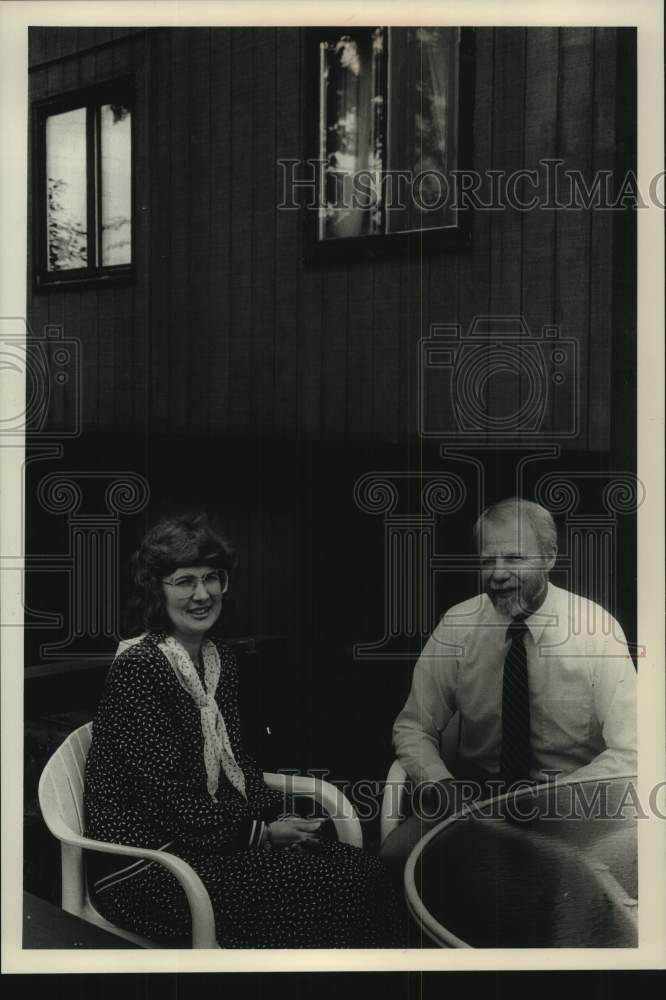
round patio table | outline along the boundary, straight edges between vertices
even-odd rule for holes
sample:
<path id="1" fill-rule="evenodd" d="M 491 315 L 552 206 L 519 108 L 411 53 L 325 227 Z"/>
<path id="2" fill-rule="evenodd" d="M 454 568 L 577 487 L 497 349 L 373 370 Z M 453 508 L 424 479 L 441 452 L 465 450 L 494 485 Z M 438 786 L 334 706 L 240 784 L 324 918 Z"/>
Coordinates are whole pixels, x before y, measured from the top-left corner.
<path id="1" fill-rule="evenodd" d="M 414 848 L 404 869 L 407 906 L 421 932 L 425 946 L 492 948 L 587 948 L 636 947 L 638 942 L 637 799 L 635 775 L 609 779 L 540 785 L 470 806 L 434 827 Z"/>

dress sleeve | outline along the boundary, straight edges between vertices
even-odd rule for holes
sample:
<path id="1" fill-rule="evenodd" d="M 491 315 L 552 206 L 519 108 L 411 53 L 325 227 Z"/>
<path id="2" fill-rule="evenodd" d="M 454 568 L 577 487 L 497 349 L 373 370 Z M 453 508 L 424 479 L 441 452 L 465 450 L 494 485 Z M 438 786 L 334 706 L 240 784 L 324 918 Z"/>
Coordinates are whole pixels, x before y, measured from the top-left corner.
<path id="1" fill-rule="evenodd" d="M 189 766 L 183 763 L 183 722 L 178 717 L 170 668 L 157 649 L 148 650 L 125 652 L 113 665 L 95 723 L 104 733 L 105 739 L 131 777 L 131 794 L 136 804 L 149 822 L 177 837 L 183 845 L 206 851 L 240 850 L 259 843 L 263 832 L 261 803 L 249 797 L 247 802 L 221 778 L 215 801 L 210 795 L 195 761 Z"/>

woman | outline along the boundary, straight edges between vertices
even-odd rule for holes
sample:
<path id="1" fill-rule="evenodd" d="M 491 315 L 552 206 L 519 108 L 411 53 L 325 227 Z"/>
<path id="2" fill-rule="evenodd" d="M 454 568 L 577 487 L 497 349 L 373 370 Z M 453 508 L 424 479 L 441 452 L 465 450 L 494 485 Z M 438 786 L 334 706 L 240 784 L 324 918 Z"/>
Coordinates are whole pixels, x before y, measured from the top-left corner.
<path id="1" fill-rule="evenodd" d="M 260 769 L 242 748 L 238 711 L 238 674 L 235 656 L 212 632 L 219 618 L 234 562 L 230 549 L 202 514 L 190 514 L 162 521 L 147 534 L 133 560 L 134 606 L 147 633 L 114 661 L 95 720 L 84 782 L 88 836 L 100 840 L 167 850 L 183 858 L 196 870 L 208 890 L 216 916 L 216 933 L 222 947 L 379 947 L 401 945 L 397 902 L 382 863 L 359 849 L 316 837 L 321 821 L 284 814 L 284 797 L 266 787 Z M 90 857 L 89 879 L 96 908 L 114 923 L 153 938 L 181 941 L 190 933 L 189 909 L 179 884 L 161 865 L 141 861 L 133 864 L 96 853 Z"/>

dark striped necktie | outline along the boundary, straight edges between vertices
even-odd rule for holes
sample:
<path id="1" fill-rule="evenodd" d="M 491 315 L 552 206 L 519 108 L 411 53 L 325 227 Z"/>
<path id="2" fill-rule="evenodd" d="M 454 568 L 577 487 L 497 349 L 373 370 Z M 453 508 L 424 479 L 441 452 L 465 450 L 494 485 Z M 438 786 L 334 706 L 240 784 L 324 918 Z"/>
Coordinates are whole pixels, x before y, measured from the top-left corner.
<path id="1" fill-rule="evenodd" d="M 508 784 L 530 778 L 531 755 L 530 738 L 530 719 L 527 658 L 524 640 L 527 629 L 524 618 L 515 618 L 507 630 L 506 637 L 512 641 L 504 663 L 502 706 L 502 737 L 500 767 L 502 777 Z"/>

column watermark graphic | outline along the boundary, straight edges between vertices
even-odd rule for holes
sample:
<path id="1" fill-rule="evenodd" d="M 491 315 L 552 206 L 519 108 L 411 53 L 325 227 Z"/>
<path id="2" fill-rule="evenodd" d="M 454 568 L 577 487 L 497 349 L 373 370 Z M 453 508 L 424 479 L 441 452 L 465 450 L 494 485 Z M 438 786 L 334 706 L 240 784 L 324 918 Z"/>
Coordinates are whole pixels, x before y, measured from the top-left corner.
<path id="1" fill-rule="evenodd" d="M 359 659 L 402 659 L 403 655 L 391 650 L 391 642 L 398 638 L 414 638 L 422 635 L 431 629 L 434 612 L 434 569 L 439 561 L 435 551 L 435 532 L 437 517 L 461 510 L 467 496 L 466 484 L 458 474 L 434 471 L 416 474 L 393 471 L 382 473 L 368 473 L 356 481 L 354 495 L 357 506 L 366 513 L 383 515 L 385 563 L 384 575 L 385 629 L 383 636 L 375 643 L 355 645 L 354 656 Z M 407 492 L 415 486 L 420 498 L 420 510 L 414 511 L 400 509 L 400 486 Z"/>
<path id="2" fill-rule="evenodd" d="M 0 370 L 3 382 L 3 412 L 0 421 L 0 448 L 25 448 L 20 491 L 21 531 L 10 538 L 5 534 L 0 560 L 0 573 L 7 591 L 20 597 L 8 611 L 4 601 L 1 626 L 25 628 L 32 633 L 40 631 L 60 632 L 60 639 L 39 646 L 39 662 L 86 658 L 100 653 L 100 641 L 109 643 L 120 638 L 120 571 L 121 531 L 123 518 L 140 513 L 148 504 L 151 489 L 143 476 L 126 468 L 95 471 L 86 469 L 52 472 L 40 477 L 31 496 L 24 491 L 28 475 L 33 478 L 37 462 L 62 461 L 67 443 L 82 437 L 82 345 L 79 339 L 66 336 L 62 324 L 47 324 L 41 336 L 34 335 L 23 317 L 1 317 L 0 322 Z M 53 519 L 52 537 L 64 528 L 67 540 L 60 551 L 26 539 L 25 517 L 28 504 L 36 505 L 47 518 L 40 521 L 41 529 Z M 59 601 L 50 601 L 48 610 L 32 607 L 26 594 L 48 575 Z"/>
<path id="3" fill-rule="evenodd" d="M 60 641 L 43 645 L 39 652 L 47 659 L 76 659 L 90 656 L 96 641 L 102 639 L 117 641 L 120 637 L 120 528 L 122 515 L 137 514 L 145 508 L 151 495 L 148 484 L 141 475 L 120 470 L 96 473 L 83 471 L 49 474 L 41 480 L 38 487 L 38 501 L 45 512 L 66 517 L 68 533 L 68 548 L 62 555 L 43 557 L 31 554 L 28 558 L 26 568 L 32 573 L 43 571 L 57 573 L 66 580 L 68 620 L 60 624 L 66 633 Z M 96 511 L 85 510 L 85 493 L 94 493 L 102 488 L 104 505 L 98 503 Z"/>
<path id="4" fill-rule="evenodd" d="M 645 499 L 645 487 L 638 477 L 625 472 L 571 471 L 544 474 L 536 483 L 534 490 L 535 500 L 564 520 L 558 566 L 567 570 L 567 588 L 573 594 L 590 593 L 595 599 L 588 602 L 570 601 L 568 630 L 565 638 L 549 643 L 547 635 L 542 646 L 542 655 L 562 655 L 568 640 L 583 635 L 604 635 L 616 641 L 618 654 L 623 656 L 624 636 L 617 633 L 619 626 L 607 608 L 616 606 L 616 584 L 619 573 L 619 531 L 623 518 L 636 512 Z M 646 648 L 639 646 L 632 650 L 636 656 L 644 657 Z M 583 499 L 585 493 L 596 501 L 593 505 Z"/>
<path id="5" fill-rule="evenodd" d="M 425 442 L 440 442 L 440 455 L 447 468 L 412 471 L 378 469 L 366 472 L 354 484 L 354 500 L 359 511 L 382 518 L 384 537 L 384 629 L 378 640 L 354 645 L 356 659 L 414 660 L 414 649 L 405 649 L 405 640 L 427 639 L 444 609 L 435 607 L 436 581 L 442 575 L 475 577 L 479 599 L 447 618 L 447 624 L 464 625 L 478 618 L 482 590 L 480 560 L 465 537 L 460 545 L 460 512 L 465 514 L 471 542 L 471 527 L 488 504 L 487 465 L 505 462 L 513 471 L 513 489 L 507 494 L 534 500 L 559 520 L 561 538 L 555 567 L 572 603 L 565 621 L 547 620 L 540 649 L 543 656 L 575 655 L 581 637 L 603 637 L 605 656 L 627 657 L 626 640 L 611 611 L 617 606 L 623 524 L 633 517 L 645 500 L 645 486 L 627 470 L 590 471 L 570 470 L 542 471 L 542 466 L 560 460 L 564 448 L 576 447 L 582 431 L 578 342 L 553 323 L 533 332 L 523 315 L 475 315 L 465 329 L 458 323 L 433 323 L 418 343 L 416 410 L 418 436 Z M 446 551 L 437 550 L 436 529 L 440 526 L 445 536 L 453 514 L 457 516 Z M 460 656 L 462 652 L 454 643 L 442 643 L 438 655 Z M 645 647 L 634 645 L 631 652 L 642 658 Z"/>

